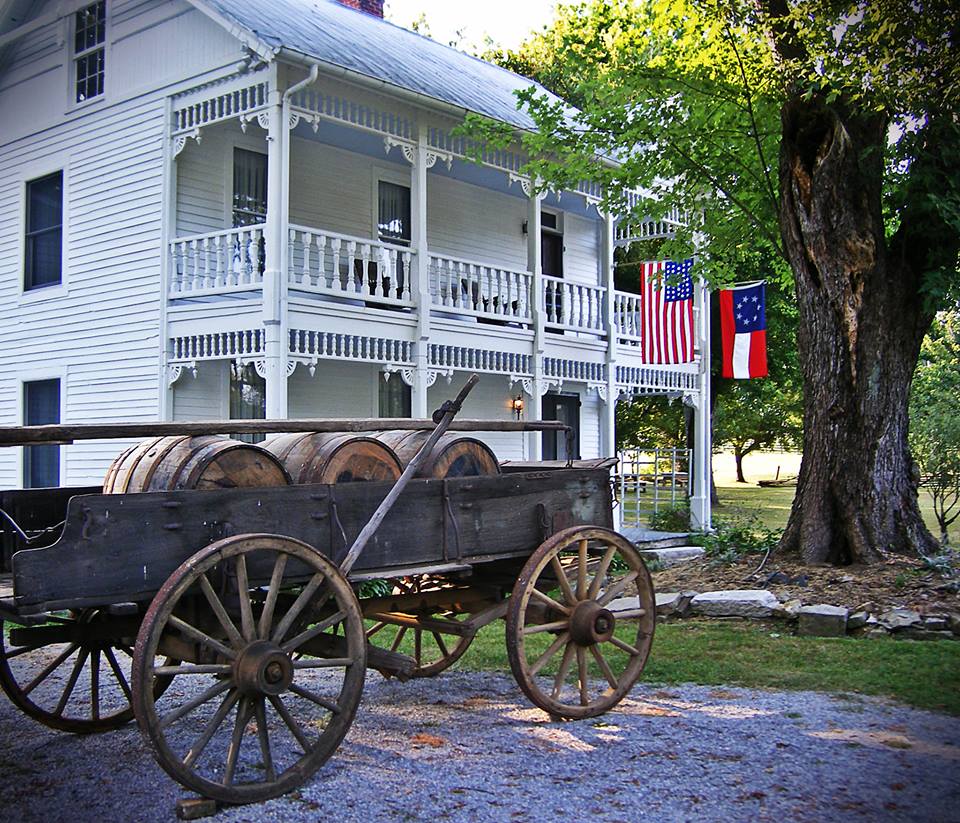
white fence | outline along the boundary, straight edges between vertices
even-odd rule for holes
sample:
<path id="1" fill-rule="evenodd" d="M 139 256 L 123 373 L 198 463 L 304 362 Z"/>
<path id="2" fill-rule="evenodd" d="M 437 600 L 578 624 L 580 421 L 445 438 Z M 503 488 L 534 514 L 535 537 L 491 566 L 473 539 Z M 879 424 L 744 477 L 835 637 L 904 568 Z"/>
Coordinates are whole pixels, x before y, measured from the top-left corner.
<path id="1" fill-rule="evenodd" d="M 649 527 L 650 519 L 654 514 L 686 503 L 689 492 L 690 468 L 692 464 L 692 449 L 682 448 L 653 448 L 619 452 L 619 471 L 618 486 L 622 526 Z"/>

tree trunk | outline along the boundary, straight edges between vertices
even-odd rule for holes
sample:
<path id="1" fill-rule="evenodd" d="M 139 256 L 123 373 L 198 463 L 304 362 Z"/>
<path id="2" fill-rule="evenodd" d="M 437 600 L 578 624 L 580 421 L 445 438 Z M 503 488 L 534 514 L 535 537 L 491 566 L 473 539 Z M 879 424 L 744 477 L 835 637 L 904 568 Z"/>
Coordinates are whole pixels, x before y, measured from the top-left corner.
<path id="1" fill-rule="evenodd" d="M 881 204 L 884 148 L 888 123 L 882 115 L 845 112 L 842 102 L 828 104 L 815 96 L 810 100 L 793 99 L 784 104 L 780 163 L 780 226 L 785 248 L 795 275 L 799 316 L 798 347 L 804 381 L 804 424 L 803 455 L 795 501 L 779 550 L 798 553 L 806 563 L 867 563 L 879 559 L 881 550 L 908 554 L 929 553 L 937 545 L 920 516 L 917 493 L 918 477 L 907 443 L 909 390 L 922 339 L 934 316 L 922 299 L 923 250 L 898 248 L 898 237 L 886 241 Z"/>
<path id="2" fill-rule="evenodd" d="M 746 482 L 743 472 L 742 464 L 744 453 L 739 446 L 734 446 L 734 453 L 736 468 L 736 482 L 741 483 L 746 483 Z"/>

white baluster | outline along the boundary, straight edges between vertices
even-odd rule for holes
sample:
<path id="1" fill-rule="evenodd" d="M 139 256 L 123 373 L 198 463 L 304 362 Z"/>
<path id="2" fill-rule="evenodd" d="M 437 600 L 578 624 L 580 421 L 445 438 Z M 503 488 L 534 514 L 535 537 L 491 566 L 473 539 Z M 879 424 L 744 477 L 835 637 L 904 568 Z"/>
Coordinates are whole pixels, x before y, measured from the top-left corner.
<path id="1" fill-rule="evenodd" d="M 332 261 L 333 265 L 332 269 L 333 277 L 330 285 L 337 290 L 344 291 L 345 289 L 340 268 L 341 258 L 341 240 L 337 237 L 332 237 L 331 241 Z"/>
<path id="2" fill-rule="evenodd" d="M 403 278 L 402 271 L 398 270 L 399 255 L 396 249 L 388 249 L 386 256 L 387 280 L 387 292 L 385 296 L 397 299 L 402 299 L 402 291 L 399 285 Z"/>
<path id="3" fill-rule="evenodd" d="M 356 241 L 347 241 L 347 263 L 346 290 L 350 292 L 357 292 L 359 289 L 355 279 L 355 263 L 357 258 L 356 251 Z"/>
<path id="4" fill-rule="evenodd" d="M 317 275 L 315 281 L 311 275 L 310 285 L 315 285 L 321 287 L 327 286 L 327 282 L 325 268 L 325 258 L 326 238 L 321 234 L 313 236 L 312 242 L 316 245 L 317 251 Z"/>
<path id="5" fill-rule="evenodd" d="M 369 244 L 360 243 L 360 256 L 362 263 L 360 278 L 360 292 L 365 296 L 371 296 L 370 281 L 370 268 L 371 248 Z M 379 271 L 375 276 L 374 291 L 375 295 L 377 291 L 376 282 L 380 280 Z"/>
<path id="6" fill-rule="evenodd" d="M 403 251 L 400 256 L 403 264 L 402 279 L 402 291 L 401 298 L 407 301 L 411 301 L 411 285 L 412 267 L 411 263 L 412 259 L 412 254 L 408 251 Z"/>

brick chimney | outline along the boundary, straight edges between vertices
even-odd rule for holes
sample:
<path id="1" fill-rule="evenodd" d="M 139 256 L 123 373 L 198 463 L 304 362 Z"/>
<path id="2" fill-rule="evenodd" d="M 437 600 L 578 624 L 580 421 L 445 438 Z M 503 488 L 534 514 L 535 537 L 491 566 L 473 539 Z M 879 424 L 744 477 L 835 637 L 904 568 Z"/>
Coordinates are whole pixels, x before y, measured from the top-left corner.
<path id="1" fill-rule="evenodd" d="M 359 10 L 380 18 L 384 16 L 383 10 L 384 0 L 337 0 L 340 4 L 352 9 Z"/>

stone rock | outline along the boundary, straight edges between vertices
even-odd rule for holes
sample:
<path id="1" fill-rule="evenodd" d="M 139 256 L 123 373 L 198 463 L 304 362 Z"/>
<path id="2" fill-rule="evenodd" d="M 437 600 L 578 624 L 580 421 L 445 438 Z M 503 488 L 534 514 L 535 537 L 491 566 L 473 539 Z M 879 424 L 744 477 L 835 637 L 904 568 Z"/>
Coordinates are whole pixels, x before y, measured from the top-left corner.
<path id="1" fill-rule="evenodd" d="M 950 631 L 950 625 L 947 617 L 939 615 L 929 615 L 923 617 L 922 624 L 925 631 Z"/>
<path id="2" fill-rule="evenodd" d="M 953 640 L 956 636 L 950 631 L 931 631 L 920 628 L 910 627 L 896 632 L 895 638 L 902 639 L 928 641 L 935 640 L 942 640 L 946 639 Z"/>
<path id="3" fill-rule="evenodd" d="M 823 604 L 804 606 L 798 610 L 798 635 L 803 636 L 834 637 L 841 637 L 846 634 L 848 613 L 847 608 Z"/>
<path id="4" fill-rule="evenodd" d="M 798 599 L 792 599 L 778 606 L 773 615 L 776 618 L 786 620 L 795 620 L 797 617 L 797 613 L 803 603 Z"/>
<path id="5" fill-rule="evenodd" d="M 850 631 L 856 630 L 866 626 L 871 616 L 867 611 L 857 611 L 849 615 L 847 619 L 847 630 Z M 875 618 L 873 623 L 876 623 Z"/>
<path id="6" fill-rule="evenodd" d="M 700 559 L 705 555 L 705 550 L 701 547 L 689 546 L 675 547 L 641 550 L 641 555 L 646 559 L 656 561 L 661 569 Z"/>
<path id="7" fill-rule="evenodd" d="M 681 592 L 681 598 L 677 608 L 677 612 L 678 616 L 685 616 L 689 614 L 691 610 L 691 604 L 693 600 L 700 592 L 690 590 Z"/>
<path id="8" fill-rule="evenodd" d="M 891 631 L 903 630 L 909 627 L 917 626 L 921 621 L 921 616 L 917 612 L 906 609 L 892 609 L 878 616 L 878 621 L 881 626 Z"/>
<path id="9" fill-rule="evenodd" d="M 876 625 L 868 625 L 864 633 L 864 637 L 873 638 L 880 638 L 889 637 L 889 632 L 878 624 Z"/>
<path id="10" fill-rule="evenodd" d="M 775 596 L 767 590 L 731 590 L 701 593 L 692 599 L 691 606 L 695 613 L 707 616 L 725 617 L 729 616 L 740 617 L 770 617 L 780 605 Z"/>
<path id="11" fill-rule="evenodd" d="M 668 592 L 666 593 L 656 593 L 655 597 L 656 601 L 656 611 L 657 615 L 669 616 L 675 614 L 682 598 L 681 592 Z"/>

